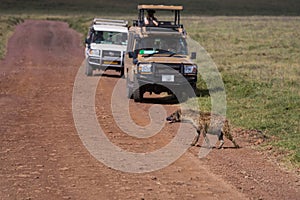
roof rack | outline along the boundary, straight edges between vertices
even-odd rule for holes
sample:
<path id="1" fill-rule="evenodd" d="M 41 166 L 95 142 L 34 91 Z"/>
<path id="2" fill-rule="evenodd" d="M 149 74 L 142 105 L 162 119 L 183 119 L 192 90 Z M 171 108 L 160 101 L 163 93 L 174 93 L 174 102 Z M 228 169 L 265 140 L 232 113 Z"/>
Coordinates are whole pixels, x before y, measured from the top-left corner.
<path id="1" fill-rule="evenodd" d="M 172 21 L 159 21 L 158 27 L 170 28 L 171 29 L 179 31 L 183 29 L 183 25 L 180 22 L 180 12 L 183 11 L 183 6 L 179 5 L 151 5 L 143 4 L 137 6 L 138 10 L 138 20 L 134 20 L 133 22 L 133 26 L 137 26 L 142 27 L 146 26 L 144 20 L 147 11 L 149 10 L 172 11 L 174 16 L 174 20 Z"/>
<path id="2" fill-rule="evenodd" d="M 128 25 L 128 21 L 124 20 L 118 20 L 106 19 L 98 18 L 94 18 L 93 23 L 93 24 L 98 25 L 109 25 L 120 26 L 127 27 Z"/>
<path id="3" fill-rule="evenodd" d="M 177 6 L 173 5 L 138 5 L 138 10 L 144 9 L 146 10 L 150 9 L 159 10 L 178 10 L 182 11 L 183 10 L 183 6 L 175 5 Z"/>

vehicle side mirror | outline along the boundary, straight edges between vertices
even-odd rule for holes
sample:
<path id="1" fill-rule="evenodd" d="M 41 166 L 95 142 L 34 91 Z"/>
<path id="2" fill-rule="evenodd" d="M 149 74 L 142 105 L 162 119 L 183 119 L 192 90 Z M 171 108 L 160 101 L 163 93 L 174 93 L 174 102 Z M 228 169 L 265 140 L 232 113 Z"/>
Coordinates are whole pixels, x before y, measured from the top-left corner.
<path id="1" fill-rule="evenodd" d="M 192 52 L 190 58 L 192 59 L 196 59 L 196 52 Z"/>
<path id="2" fill-rule="evenodd" d="M 130 51 L 128 53 L 129 58 L 133 58 L 134 56 L 134 52 Z"/>
<path id="3" fill-rule="evenodd" d="M 90 39 L 88 38 L 86 38 L 85 41 L 86 44 L 90 44 Z"/>

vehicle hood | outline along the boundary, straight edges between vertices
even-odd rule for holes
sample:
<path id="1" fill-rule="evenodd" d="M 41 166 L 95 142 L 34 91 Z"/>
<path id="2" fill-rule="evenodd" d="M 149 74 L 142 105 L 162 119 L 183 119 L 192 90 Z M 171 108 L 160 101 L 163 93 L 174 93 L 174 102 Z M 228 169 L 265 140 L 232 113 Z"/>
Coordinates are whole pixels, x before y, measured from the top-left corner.
<path id="1" fill-rule="evenodd" d="M 126 46 L 122 45 L 108 44 L 101 44 L 91 43 L 90 48 L 92 49 L 107 50 L 122 51 L 126 51 Z"/>
<path id="2" fill-rule="evenodd" d="M 185 64 L 189 64 L 193 63 L 189 58 L 188 56 L 181 56 L 165 57 L 152 57 L 154 56 L 149 57 L 145 57 L 139 56 L 138 60 L 140 61 L 138 62 L 146 62 L 163 63 L 168 63 L 175 64 L 180 63 Z"/>

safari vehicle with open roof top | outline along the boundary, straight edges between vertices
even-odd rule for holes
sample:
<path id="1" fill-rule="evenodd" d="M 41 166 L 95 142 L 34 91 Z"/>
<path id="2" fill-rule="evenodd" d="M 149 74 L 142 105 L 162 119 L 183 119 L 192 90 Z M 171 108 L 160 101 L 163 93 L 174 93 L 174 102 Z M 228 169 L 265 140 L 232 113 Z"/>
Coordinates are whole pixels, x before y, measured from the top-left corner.
<path id="1" fill-rule="evenodd" d="M 93 76 L 93 70 L 115 70 L 119 72 L 121 76 L 123 76 L 124 68 L 124 56 L 126 49 L 127 45 L 128 29 L 128 22 L 124 20 L 115 20 L 95 18 L 93 21 L 86 39 L 86 47 L 85 51 L 86 61 L 86 76 Z"/>
<path id="2" fill-rule="evenodd" d="M 133 20 L 133 25 L 129 30 L 129 35 L 127 48 L 127 52 L 125 56 L 125 75 L 127 84 L 127 94 L 128 98 L 132 98 L 136 101 L 142 101 L 145 92 L 159 94 L 166 91 L 169 94 L 175 94 L 177 97 L 187 91 L 187 85 L 196 91 L 197 75 L 197 65 L 191 60 L 196 57 L 196 53 L 192 53 L 190 57 L 188 54 L 188 48 L 186 38 L 186 34 L 183 26 L 180 22 L 180 13 L 183 9 L 183 6 L 151 5 L 138 5 L 138 20 Z M 145 24 L 145 14 L 150 11 L 153 13 L 156 11 L 174 11 L 174 20 L 170 21 L 156 20 L 158 21 L 157 25 L 153 24 L 149 26 Z"/>

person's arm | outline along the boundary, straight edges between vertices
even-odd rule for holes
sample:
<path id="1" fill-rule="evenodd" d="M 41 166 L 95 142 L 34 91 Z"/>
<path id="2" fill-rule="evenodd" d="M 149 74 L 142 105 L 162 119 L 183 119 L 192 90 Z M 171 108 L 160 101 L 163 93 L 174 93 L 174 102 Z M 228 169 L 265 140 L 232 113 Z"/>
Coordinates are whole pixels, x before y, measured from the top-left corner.
<path id="1" fill-rule="evenodd" d="M 146 16 L 145 18 L 144 16 L 144 23 L 145 25 L 149 25 L 149 21 Z"/>
<path id="2" fill-rule="evenodd" d="M 156 26 L 160 25 L 159 24 L 156 18 L 154 18 L 156 17 L 152 18 L 153 24 Z"/>

